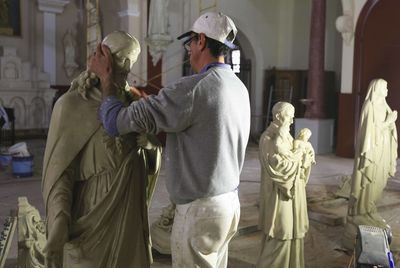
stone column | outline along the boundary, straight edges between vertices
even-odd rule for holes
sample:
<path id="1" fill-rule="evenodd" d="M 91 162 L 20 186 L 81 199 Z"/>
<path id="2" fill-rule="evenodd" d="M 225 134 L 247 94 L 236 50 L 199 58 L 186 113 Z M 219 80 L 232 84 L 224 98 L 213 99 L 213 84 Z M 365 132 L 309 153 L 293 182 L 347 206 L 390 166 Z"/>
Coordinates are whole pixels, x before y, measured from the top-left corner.
<path id="1" fill-rule="evenodd" d="M 311 21 L 310 36 L 309 59 L 308 82 L 308 88 L 307 95 L 308 103 L 305 114 L 305 118 L 325 118 L 326 114 L 324 94 L 324 72 L 325 26 L 325 18 L 326 0 L 312 0 Z"/>
<path id="2" fill-rule="evenodd" d="M 56 14 L 59 14 L 63 12 L 65 5 L 69 4 L 70 0 L 38 0 L 38 6 L 39 10 L 43 12 L 43 63 L 44 61 L 43 71 L 50 75 L 50 82 L 53 86 L 56 82 Z"/>

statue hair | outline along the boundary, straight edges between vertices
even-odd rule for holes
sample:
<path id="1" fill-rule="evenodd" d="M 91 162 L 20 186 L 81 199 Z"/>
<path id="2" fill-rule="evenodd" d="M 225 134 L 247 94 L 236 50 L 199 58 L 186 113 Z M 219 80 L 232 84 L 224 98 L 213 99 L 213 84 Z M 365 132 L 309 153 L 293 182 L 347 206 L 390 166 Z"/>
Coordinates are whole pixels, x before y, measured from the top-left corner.
<path id="1" fill-rule="evenodd" d="M 114 31 L 106 36 L 101 43 L 107 45 L 111 51 L 113 62 L 113 73 L 115 81 L 115 86 L 125 92 L 129 92 L 129 86 L 126 80 L 131 68 L 136 61 L 140 52 L 140 44 L 136 38 L 123 31 Z M 88 92 L 93 88 L 98 88 L 100 79 L 95 74 L 85 69 L 76 79 L 74 79 L 71 85 L 71 90 L 77 89 L 84 99 L 87 100 Z"/>
<path id="2" fill-rule="evenodd" d="M 278 102 L 273 106 L 272 111 L 273 118 L 276 118 L 276 115 L 281 113 L 286 110 L 290 110 L 294 111 L 295 110 L 293 105 L 287 102 Z"/>

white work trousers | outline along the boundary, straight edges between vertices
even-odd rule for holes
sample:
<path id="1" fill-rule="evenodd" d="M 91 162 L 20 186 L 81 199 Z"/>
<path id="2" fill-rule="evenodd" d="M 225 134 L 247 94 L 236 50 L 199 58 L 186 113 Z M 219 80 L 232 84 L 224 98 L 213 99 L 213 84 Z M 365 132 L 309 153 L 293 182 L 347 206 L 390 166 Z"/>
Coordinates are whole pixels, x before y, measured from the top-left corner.
<path id="1" fill-rule="evenodd" d="M 201 268 L 223 268 L 227 267 L 228 255 L 228 246 L 229 242 L 237 231 L 240 215 L 240 205 L 237 191 L 234 191 L 216 196 L 199 199 L 189 203 L 181 205 L 176 205 L 174 221 L 172 229 L 171 240 L 172 268 L 179 268 L 198 267 Z"/>

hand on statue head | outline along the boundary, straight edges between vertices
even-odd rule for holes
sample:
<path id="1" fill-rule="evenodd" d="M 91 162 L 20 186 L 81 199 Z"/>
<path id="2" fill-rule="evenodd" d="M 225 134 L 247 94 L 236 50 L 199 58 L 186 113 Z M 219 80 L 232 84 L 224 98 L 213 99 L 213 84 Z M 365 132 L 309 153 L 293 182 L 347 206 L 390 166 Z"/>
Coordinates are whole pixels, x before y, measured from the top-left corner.
<path id="1" fill-rule="evenodd" d="M 46 245 L 43 250 L 45 257 L 46 267 L 51 268 L 58 268 L 58 267 L 62 268 L 63 256 L 63 249 L 65 244 L 68 240 L 69 229 L 68 226 L 68 222 L 67 218 L 62 215 L 58 215 L 55 219 L 51 225 L 51 229 L 49 229 L 48 238 Z"/>
<path id="2" fill-rule="evenodd" d="M 113 60 L 110 49 L 105 45 L 99 44 L 96 49 L 93 55 L 89 57 L 88 64 L 88 71 L 95 73 L 100 80 L 102 87 L 103 93 L 111 89 L 112 82 L 113 76 Z"/>

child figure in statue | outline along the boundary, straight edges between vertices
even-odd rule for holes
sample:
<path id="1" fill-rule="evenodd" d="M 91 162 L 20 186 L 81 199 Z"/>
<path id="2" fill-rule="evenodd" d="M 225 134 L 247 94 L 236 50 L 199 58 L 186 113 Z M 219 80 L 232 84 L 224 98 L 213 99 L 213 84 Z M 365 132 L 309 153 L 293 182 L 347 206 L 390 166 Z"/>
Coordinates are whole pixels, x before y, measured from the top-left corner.
<path id="1" fill-rule="evenodd" d="M 73 81 L 69 90 L 56 102 L 52 115 L 44 159 L 42 188 L 47 217 L 47 243 L 44 250 L 46 267 L 96 268 L 103 267 L 150 267 L 151 257 L 148 222 L 148 207 L 158 173 L 160 160 L 160 146 L 144 146 L 150 139 L 138 138 L 136 133 L 115 138 L 108 135 L 104 130 L 97 115 L 101 100 L 101 93 L 97 76 L 85 70 Z M 110 48 L 113 59 L 115 84 L 119 89 L 119 99 L 126 101 L 127 76 L 140 51 L 139 43 L 136 39 L 124 32 L 112 32 L 102 42 Z"/>
<path id="2" fill-rule="evenodd" d="M 293 122 L 294 108 L 289 102 L 279 102 L 272 108 L 273 121 L 262 135 L 259 143 L 261 168 L 260 210 L 259 227 L 264 233 L 262 241 L 262 249 L 258 260 L 257 267 L 262 268 L 304 268 L 304 237 L 309 227 L 305 189 L 311 165 L 314 161 L 314 151 L 308 141 L 311 132 L 304 129 L 298 140 L 294 141 L 290 133 L 290 126 Z"/>
<path id="3" fill-rule="evenodd" d="M 294 147 L 294 152 L 298 151 L 299 150 L 303 152 L 303 158 L 302 163 L 303 167 L 309 167 L 302 170 L 306 173 L 302 176 L 308 180 L 310 173 L 311 168 L 311 164 L 315 164 L 315 153 L 311 143 L 308 141 L 312 134 L 311 130 L 307 128 L 304 128 L 299 131 L 297 138 L 295 139 L 293 143 Z"/>
<path id="4" fill-rule="evenodd" d="M 361 224 L 375 226 L 383 228 L 387 227 L 385 220 L 379 215 L 376 205 L 386 185 L 388 178 L 394 176 L 396 170 L 397 148 L 397 132 L 395 122 L 397 118 L 397 111 L 392 111 L 386 102 L 386 97 L 388 92 L 386 80 L 380 79 L 375 79 L 370 82 L 369 89 L 362 108 L 360 119 L 352 179 L 351 192 L 349 201 L 348 222 L 357 225 Z"/>

